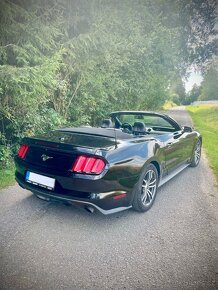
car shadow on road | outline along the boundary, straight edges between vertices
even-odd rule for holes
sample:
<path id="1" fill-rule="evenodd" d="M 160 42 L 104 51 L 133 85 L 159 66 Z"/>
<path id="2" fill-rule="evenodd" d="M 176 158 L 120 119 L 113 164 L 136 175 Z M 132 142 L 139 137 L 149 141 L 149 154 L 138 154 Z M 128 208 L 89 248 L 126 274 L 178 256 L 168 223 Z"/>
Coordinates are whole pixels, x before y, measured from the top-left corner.
<path id="1" fill-rule="evenodd" d="M 41 215 L 43 211 L 43 216 L 46 215 L 54 216 L 54 218 L 67 219 L 71 220 L 76 218 L 85 220 L 86 219 L 92 220 L 93 222 L 100 221 L 114 221 L 118 219 L 121 219 L 137 215 L 140 213 L 135 212 L 131 209 L 116 213 L 108 215 L 104 215 L 97 210 L 92 213 L 90 213 L 84 209 L 84 207 L 78 205 L 67 203 L 60 202 L 56 201 L 47 201 L 41 200 L 32 194 L 26 197 L 21 201 L 23 206 L 27 207 L 32 209 L 33 213 Z"/>

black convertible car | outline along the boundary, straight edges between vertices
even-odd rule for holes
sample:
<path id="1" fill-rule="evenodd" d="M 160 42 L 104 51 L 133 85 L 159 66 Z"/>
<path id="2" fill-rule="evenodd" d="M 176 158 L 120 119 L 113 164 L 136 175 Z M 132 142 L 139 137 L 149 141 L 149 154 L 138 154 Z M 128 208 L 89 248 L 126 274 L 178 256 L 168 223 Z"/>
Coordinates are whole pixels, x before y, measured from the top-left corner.
<path id="1" fill-rule="evenodd" d="M 16 169 L 16 179 L 20 186 L 31 191 L 40 198 L 47 200 L 57 200 L 81 205 L 91 213 L 96 209 L 105 214 L 109 214 L 133 207 L 135 210 L 143 212 L 151 207 L 155 199 L 157 188 L 188 166 L 196 167 L 200 160 L 202 139 L 201 135 L 189 127 L 181 127 L 177 122 L 167 115 L 152 112 L 132 111 L 119 111 L 111 113 L 108 119 L 103 120 L 101 127 L 92 127 L 66 128 L 53 131 L 38 137 L 25 137 L 15 159 Z"/>

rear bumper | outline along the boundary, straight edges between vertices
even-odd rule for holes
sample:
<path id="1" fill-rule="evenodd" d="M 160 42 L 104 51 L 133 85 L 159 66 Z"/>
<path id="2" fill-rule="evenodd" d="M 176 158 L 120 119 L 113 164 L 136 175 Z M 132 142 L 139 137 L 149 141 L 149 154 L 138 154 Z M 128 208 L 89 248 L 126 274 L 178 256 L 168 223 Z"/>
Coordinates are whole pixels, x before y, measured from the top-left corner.
<path id="1" fill-rule="evenodd" d="M 105 215 L 111 214 L 125 210 L 130 208 L 133 206 L 118 206 L 114 204 L 116 207 L 109 209 L 105 209 L 102 207 L 106 202 L 108 207 L 108 201 L 105 200 L 100 203 L 97 204 L 97 202 L 90 199 L 84 200 L 67 196 L 61 195 L 63 196 L 60 196 L 54 193 L 45 192 L 43 189 L 37 188 L 32 188 L 27 184 L 23 182 L 20 182 L 16 177 L 16 179 L 18 183 L 21 187 L 31 191 L 35 194 L 48 200 L 55 201 L 68 202 L 74 204 L 79 205 L 85 208 L 88 207 L 92 207 L 100 212 Z"/>
<path id="2" fill-rule="evenodd" d="M 19 171 L 16 171 L 15 176 L 16 180 L 21 187 L 25 189 L 29 190 L 35 194 L 46 199 L 59 201 L 62 202 L 66 202 L 78 205 L 85 208 L 90 207 L 96 209 L 105 215 L 114 213 L 128 209 L 132 207 L 130 202 L 130 198 L 131 194 L 126 191 L 122 190 L 114 190 L 105 192 L 90 192 L 92 191 L 87 192 L 71 190 L 58 187 L 53 191 L 30 183 L 26 182 L 24 176 L 26 175 L 21 175 Z M 116 197 L 124 195 L 122 198 L 116 198 Z M 55 178 L 56 176 L 52 176 Z"/>

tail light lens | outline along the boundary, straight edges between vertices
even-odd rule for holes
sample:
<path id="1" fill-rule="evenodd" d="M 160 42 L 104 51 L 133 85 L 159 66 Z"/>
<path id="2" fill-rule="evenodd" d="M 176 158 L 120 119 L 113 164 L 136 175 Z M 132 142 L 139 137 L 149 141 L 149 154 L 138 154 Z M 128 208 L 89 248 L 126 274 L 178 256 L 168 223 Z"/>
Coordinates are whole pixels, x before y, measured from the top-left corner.
<path id="1" fill-rule="evenodd" d="M 19 149 L 17 155 L 22 159 L 24 159 L 26 155 L 29 148 L 29 146 L 25 144 L 22 144 Z"/>
<path id="2" fill-rule="evenodd" d="M 82 156 L 78 156 L 71 170 L 71 171 L 80 173 L 91 174 L 98 174 L 102 173 L 104 169 L 106 164 L 105 161 L 99 158 L 93 157 L 89 157 L 81 155 Z"/>

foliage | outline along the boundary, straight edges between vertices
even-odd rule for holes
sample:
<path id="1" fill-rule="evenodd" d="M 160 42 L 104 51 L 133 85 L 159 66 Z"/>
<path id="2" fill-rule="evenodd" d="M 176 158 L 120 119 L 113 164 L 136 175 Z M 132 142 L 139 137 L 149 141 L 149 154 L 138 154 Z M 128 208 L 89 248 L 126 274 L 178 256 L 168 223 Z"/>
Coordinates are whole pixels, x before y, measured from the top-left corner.
<path id="1" fill-rule="evenodd" d="M 171 83 L 170 91 L 171 95 L 171 100 L 178 105 L 183 104 L 185 104 L 186 95 L 184 83 L 180 77 L 176 77 L 178 78 L 173 79 Z"/>
<path id="2" fill-rule="evenodd" d="M 11 164 L 12 160 L 11 155 L 11 148 L 10 144 L 8 144 L 6 139 L 4 135 L 0 132 L 0 169 L 2 169 L 7 167 Z"/>
<path id="3" fill-rule="evenodd" d="M 199 8 L 195 2 L 186 0 L 178 1 L 164 0 L 128 0 L 124 1 L 106 0 L 51 0 L 47 1 L 39 0 L 2 0 L 0 4 L 0 128 L 1 136 L 0 145 L 5 146 L 1 148 L 2 159 L 7 159 L 8 145 L 14 152 L 22 137 L 40 133 L 62 126 L 77 126 L 81 124 L 96 125 L 110 111 L 124 109 L 156 110 L 163 105 L 169 94 L 169 88 L 173 83 L 175 79 L 181 79 L 190 63 L 204 61 L 201 50 L 207 42 L 209 37 L 214 31 L 214 0 L 205 3 L 201 0 Z M 179 103 L 183 97 L 183 89 L 181 85 L 175 92 L 179 97 Z M 199 22 L 204 24 L 203 34 L 199 28 Z M 200 19 L 196 18 L 196 11 Z"/>
<path id="4" fill-rule="evenodd" d="M 201 105 L 199 106 L 189 106 L 187 107 L 189 112 L 190 112 L 192 118 L 195 126 L 201 133 L 203 137 L 203 147 L 205 148 L 209 161 L 210 165 L 213 170 L 218 182 L 218 158 L 217 160 L 218 152 L 218 141 L 217 137 L 218 133 L 218 106 L 216 105 Z"/>
<path id="5" fill-rule="evenodd" d="M 126 3 L 116 3 L 112 1 L 85 1 L 80 4 L 76 1 L 64 1 L 53 0 L 45 3 L 41 1 L 29 1 L 27 5 L 25 1 L 13 2 L 3 1 L 1 5 L 1 18 L 0 79 L 0 107 L 1 129 L 7 140 L 13 143 L 19 141 L 23 136 L 42 132 L 68 123 L 74 125 L 85 123 L 96 124 L 108 111 L 120 109 L 156 109 L 163 104 L 167 96 L 168 84 L 171 77 L 175 72 L 179 61 L 178 52 L 177 29 L 164 26 L 160 14 L 150 14 L 148 7 L 149 2 L 133 1 Z"/>
<path id="6" fill-rule="evenodd" d="M 202 87 L 201 94 L 199 98 L 201 100 L 218 100 L 218 69 L 214 67 L 212 65 L 206 73 L 204 79 L 202 83 Z"/>
<path id="7" fill-rule="evenodd" d="M 172 93 L 170 97 L 171 102 L 175 103 L 176 105 L 180 105 L 181 104 L 179 95 L 175 93 Z"/>
<path id="8" fill-rule="evenodd" d="M 191 91 L 187 93 L 185 98 L 183 102 L 184 105 L 188 105 L 198 100 L 199 97 L 201 92 L 201 86 L 197 86 L 195 83 Z"/>
<path id="9" fill-rule="evenodd" d="M 0 145 L 0 164 L 2 168 L 8 167 L 9 163 L 10 165 L 11 157 L 11 151 L 9 146 Z"/>
<path id="10" fill-rule="evenodd" d="M 184 57 L 184 61 L 192 65 L 195 64 L 203 69 L 209 65 L 213 60 L 213 56 L 216 55 L 217 49 L 217 24 L 216 26 L 217 18 L 217 0 L 211 0 L 210 1 L 204 0 L 167 0 L 159 1 L 162 5 L 161 9 L 166 17 L 165 18 L 166 23 L 170 26 L 174 25 L 174 26 L 179 28 L 180 38 L 180 44 L 183 51 Z"/>
<path id="11" fill-rule="evenodd" d="M 176 106 L 178 105 L 172 101 L 166 101 L 163 106 L 162 109 L 166 111 L 171 109 Z"/>
<path id="12" fill-rule="evenodd" d="M 6 168 L 1 168 L 0 166 L 0 189 L 4 188 L 10 185 L 13 185 L 15 183 L 14 172 L 15 169 L 13 164 L 11 164 Z"/>
<path id="13" fill-rule="evenodd" d="M 43 16 L 39 3 L 37 7 L 34 1 L 30 1 L 30 8 L 27 9 L 21 5 L 15 3 L 3 1 L 1 8 L 0 22 L 1 32 L 0 77 L 0 116 L 1 124 L 0 128 L 2 133 L 8 142 L 13 143 L 17 142 L 26 134 L 30 126 L 37 128 L 40 132 L 45 118 L 48 124 L 51 118 L 49 114 L 44 115 L 46 107 L 48 114 L 52 109 L 49 104 L 49 100 L 54 92 L 54 88 L 59 81 L 57 73 L 61 66 L 61 60 L 62 50 L 56 50 L 55 40 L 60 36 L 60 32 L 58 28 L 61 23 L 57 16 L 54 22 L 53 15 L 54 9 L 47 9 Z"/>

